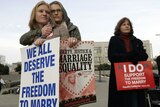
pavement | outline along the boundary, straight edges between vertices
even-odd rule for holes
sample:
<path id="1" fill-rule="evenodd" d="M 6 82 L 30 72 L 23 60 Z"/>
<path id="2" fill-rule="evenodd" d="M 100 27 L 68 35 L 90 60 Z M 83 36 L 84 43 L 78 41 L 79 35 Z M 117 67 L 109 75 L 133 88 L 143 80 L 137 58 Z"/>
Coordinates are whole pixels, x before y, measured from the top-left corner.
<path id="1" fill-rule="evenodd" d="M 108 103 L 108 89 L 109 77 L 101 77 L 101 80 L 97 75 L 96 82 L 96 90 L 97 102 L 83 105 L 79 107 L 107 107 Z M 0 107 L 18 107 L 19 98 L 19 94 L 11 94 L 1 95 L 0 93 Z M 10 79 L 14 78 L 15 80 L 15 76 L 11 76 L 13 77 L 10 77 Z M 20 78 L 18 77 L 20 76 L 16 77 L 16 78 Z"/>
<path id="2" fill-rule="evenodd" d="M 109 77 L 101 77 L 101 82 L 99 82 L 99 78 L 97 78 L 96 83 L 96 92 L 97 102 L 95 103 L 86 104 L 82 106 L 79 107 L 109 107 L 107 106 L 108 104 L 108 91 Z"/>
<path id="3" fill-rule="evenodd" d="M 82 107 L 107 107 L 108 103 L 108 91 L 109 77 L 105 76 L 100 76 L 102 77 L 100 78 L 99 79 L 98 72 L 95 72 L 97 76 L 96 77 L 96 92 L 97 102 L 83 105 L 79 106 Z M 1 95 L 0 93 L 0 107 L 18 107 L 19 98 L 19 94 L 11 94 Z M 11 76 L 3 76 L 4 79 L 9 79 L 10 81 L 18 79 L 20 79 L 20 75 L 14 75 L 14 74 Z M 109 72 L 103 72 L 106 73 L 107 73 L 108 76 L 109 74 Z M 157 74 L 157 71 L 153 71 L 156 72 Z M 103 75 L 103 73 L 101 74 Z"/>

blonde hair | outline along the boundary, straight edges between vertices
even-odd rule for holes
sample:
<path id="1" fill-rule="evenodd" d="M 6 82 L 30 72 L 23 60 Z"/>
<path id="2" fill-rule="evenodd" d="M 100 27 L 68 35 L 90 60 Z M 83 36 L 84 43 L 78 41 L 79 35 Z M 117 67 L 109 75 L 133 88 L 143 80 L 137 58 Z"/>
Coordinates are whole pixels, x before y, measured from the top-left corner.
<path id="1" fill-rule="evenodd" d="M 49 4 L 44 1 L 41 1 L 37 3 L 32 10 L 29 23 L 30 30 L 32 30 L 38 28 L 39 28 L 38 24 L 35 17 L 36 17 L 36 12 L 39 6 L 44 5 L 46 5 L 50 10 L 50 8 Z"/>

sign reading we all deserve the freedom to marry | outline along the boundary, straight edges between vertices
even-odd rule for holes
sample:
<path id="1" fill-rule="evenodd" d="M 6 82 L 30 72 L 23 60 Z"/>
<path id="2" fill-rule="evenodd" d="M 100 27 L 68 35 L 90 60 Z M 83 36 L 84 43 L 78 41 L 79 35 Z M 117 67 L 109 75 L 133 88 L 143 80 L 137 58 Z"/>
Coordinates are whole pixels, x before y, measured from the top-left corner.
<path id="1" fill-rule="evenodd" d="M 22 63 L 21 78 L 21 83 L 19 99 L 19 107 L 59 107 L 59 49 L 60 39 L 59 37 L 57 38 L 45 41 L 41 46 L 37 46 L 33 45 L 23 48 L 21 48 Z"/>

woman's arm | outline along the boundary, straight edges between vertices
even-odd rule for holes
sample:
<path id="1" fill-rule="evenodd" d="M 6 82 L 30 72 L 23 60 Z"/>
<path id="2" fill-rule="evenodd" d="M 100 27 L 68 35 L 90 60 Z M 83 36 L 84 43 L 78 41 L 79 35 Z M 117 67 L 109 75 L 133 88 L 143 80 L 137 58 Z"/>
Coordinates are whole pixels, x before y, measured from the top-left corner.
<path id="1" fill-rule="evenodd" d="M 127 57 L 126 59 L 127 53 L 125 52 L 123 52 L 122 48 L 124 48 L 119 46 L 121 45 L 122 47 L 122 44 L 119 44 L 123 42 L 118 42 L 118 40 L 113 36 L 112 36 L 109 42 L 108 51 L 108 58 L 111 63 L 118 62 L 123 62 L 127 61 Z"/>
<path id="2" fill-rule="evenodd" d="M 35 38 L 39 37 L 37 36 L 40 36 L 41 32 L 40 29 L 35 29 L 37 30 L 31 30 L 28 32 L 24 34 L 20 37 L 20 44 L 25 45 L 23 46 L 30 45 L 34 42 Z"/>

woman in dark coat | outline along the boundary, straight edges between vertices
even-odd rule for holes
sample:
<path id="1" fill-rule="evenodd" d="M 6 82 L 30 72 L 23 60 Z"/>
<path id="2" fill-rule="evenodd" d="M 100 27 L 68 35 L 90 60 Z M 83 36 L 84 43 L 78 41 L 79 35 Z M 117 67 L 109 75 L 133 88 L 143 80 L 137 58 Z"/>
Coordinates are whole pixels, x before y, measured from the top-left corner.
<path id="1" fill-rule="evenodd" d="M 114 36 L 112 36 L 109 43 L 108 52 L 108 56 L 109 60 L 111 63 L 111 70 L 110 75 L 109 90 L 108 107 L 146 107 L 145 100 L 145 90 L 141 89 L 142 90 L 135 90 L 123 91 L 119 91 L 117 90 L 115 73 L 114 66 L 113 64 L 116 62 L 131 62 L 136 65 L 138 62 L 139 61 L 143 61 L 147 60 L 148 56 L 144 49 L 142 41 L 134 36 L 133 33 L 133 29 L 131 21 L 128 18 L 124 17 L 118 22 L 115 28 Z"/>

